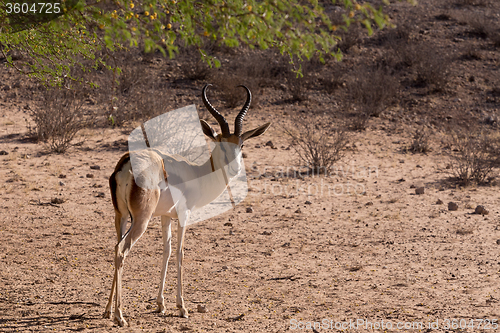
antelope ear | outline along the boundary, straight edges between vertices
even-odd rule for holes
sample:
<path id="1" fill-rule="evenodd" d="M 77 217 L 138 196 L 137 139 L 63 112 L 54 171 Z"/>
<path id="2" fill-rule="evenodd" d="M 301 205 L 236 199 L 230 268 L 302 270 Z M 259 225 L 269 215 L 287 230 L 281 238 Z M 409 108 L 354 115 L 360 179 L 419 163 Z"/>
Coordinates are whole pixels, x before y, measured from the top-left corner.
<path id="1" fill-rule="evenodd" d="M 260 126 L 252 130 L 250 130 L 246 132 L 241 135 L 242 140 L 244 141 L 251 138 L 260 136 L 261 135 L 265 133 L 269 127 L 270 127 L 271 123 L 267 123 L 265 124 Z"/>
<path id="2" fill-rule="evenodd" d="M 216 131 L 204 120 L 202 119 L 200 119 L 200 121 L 202 128 L 204 134 L 213 140 L 215 140 L 217 135 Z"/>

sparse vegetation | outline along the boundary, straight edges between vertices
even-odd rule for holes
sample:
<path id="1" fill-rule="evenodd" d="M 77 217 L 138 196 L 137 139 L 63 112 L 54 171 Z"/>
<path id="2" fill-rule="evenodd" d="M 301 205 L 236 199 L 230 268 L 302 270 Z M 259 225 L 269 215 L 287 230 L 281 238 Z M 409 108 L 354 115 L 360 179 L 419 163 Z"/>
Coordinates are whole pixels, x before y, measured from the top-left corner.
<path id="1" fill-rule="evenodd" d="M 58 153 L 64 153 L 71 145 L 78 132 L 91 124 L 89 117 L 83 107 L 85 100 L 85 93 L 81 91 L 54 89 L 49 89 L 44 92 L 42 97 L 42 102 L 30 112 L 31 117 L 36 126 L 28 127 L 30 134 L 40 142 L 46 143 L 51 151 Z"/>
<path id="2" fill-rule="evenodd" d="M 425 127 L 419 127 L 414 133 L 412 142 L 408 150 L 413 153 L 426 153 L 430 151 L 431 150 L 430 145 L 430 131 Z"/>
<path id="3" fill-rule="evenodd" d="M 450 156 L 452 161 L 451 166 L 451 172 L 457 179 L 461 183 L 466 186 L 472 183 L 476 183 L 480 184 L 486 182 L 491 175 L 493 169 L 500 166 L 500 138 L 496 135 L 480 130 L 457 130 L 451 131 L 449 146 L 451 150 Z"/>
<path id="4" fill-rule="evenodd" d="M 343 126 L 333 124 L 325 117 L 317 116 L 311 119 L 311 117 L 306 118 L 297 116 L 293 118 L 294 127 L 287 127 L 284 131 L 290 140 L 290 144 L 295 151 L 301 163 L 303 163 L 317 174 L 321 173 L 326 174 L 336 162 L 337 162 L 344 156 L 345 148 L 349 141 L 349 137 Z"/>
<path id="5" fill-rule="evenodd" d="M 392 103 L 398 92 L 399 87 L 399 83 L 395 77 L 389 74 L 386 68 L 375 67 L 377 68 L 367 69 L 361 68 L 356 71 L 348 84 L 347 90 L 348 94 L 348 102 L 352 110 L 355 110 L 355 116 L 351 124 L 352 130 L 362 130 L 366 129 L 368 119 L 371 117 L 377 117 Z"/>

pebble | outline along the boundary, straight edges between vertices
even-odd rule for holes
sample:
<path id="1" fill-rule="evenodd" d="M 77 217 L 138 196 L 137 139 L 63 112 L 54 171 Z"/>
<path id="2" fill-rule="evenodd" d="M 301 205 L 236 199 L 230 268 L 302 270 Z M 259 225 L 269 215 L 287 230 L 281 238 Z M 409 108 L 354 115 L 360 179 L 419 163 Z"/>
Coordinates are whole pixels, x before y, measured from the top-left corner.
<path id="1" fill-rule="evenodd" d="M 478 205 L 475 210 L 475 214 L 488 215 L 489 213 L 489 211 L 485 209 L 485 207 L 481 205 Z"/>
<path id="2" fill-rule="evenodd" d="M 94 178 L 94 175 L 92 174 L 86 174 L 86 178 Z"/>
<path id="3" fill-rule="evenodd" d="M 93 165 L 89 167 L 91 168 L 89 169 L 96 170 L 100 170 L 100 166 L 98 165 Z"/>
<path id="4" fill-rule="evenodd" d="M 253 213 L 253 208 L 251 207 L 247 207 L 246 210 L 247 213 Z"/>
<path id="5" fill-rule="evenodd" d="M 197 309 L 198 312 L 201 313 L 207 313 L 207 309 L 205 305 L 198 304 Z"/>
<path id="6" fill-rule="evenodd" d="M 440 199 L 439 198 L 436 202 L 437 205 L 439 205 L 443 204 L 443 201 Z"/>
<path id="7" fill-rule="evenodd" d="M 424 194 L 425 189 L 423 188 L 425 187 L 419 187 L 415 189 L 415 193 L 418 195 Z"/>
<path id="8" fill-rule="evenodd" d="M 52 204 L 61 204 L 65 202 L 65 200 L 64 199 L 55 197 L 56 198 L 52 198 L 51 201 Z"/>
<path id="9" fill-rule="evenodd" d="M 454 202 L 449 202 L 448 205 L 448 210 L 451 211 L 457 211 L 458 209 L 458 204 Z"/>

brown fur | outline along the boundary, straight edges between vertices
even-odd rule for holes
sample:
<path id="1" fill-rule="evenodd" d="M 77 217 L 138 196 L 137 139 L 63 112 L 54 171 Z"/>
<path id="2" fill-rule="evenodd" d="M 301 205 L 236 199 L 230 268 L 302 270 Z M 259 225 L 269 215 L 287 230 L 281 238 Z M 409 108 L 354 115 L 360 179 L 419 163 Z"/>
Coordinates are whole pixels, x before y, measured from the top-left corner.
<path id="1" fill-rule="evenodd" d="M 116 179 L 115 177 L 118 172 L 122 170 L 123 166 L 130 161 L 130 155 L 127 151 L 127 153 L 123 155 L 115 167 L 115 169 L 109 179 L 110 188 L 112 201 L 115 211 L 118 211 L 118 207 L 116 195 L 117 184 Z"/>
<path id="2" fill-rule="evenodd" d="M 115 211 L 118 211 L 118 208 L 116 194 L 117 185 L 116 178 L 116 174 L 122 170 L 124 165 L 130 162 L 130 153 L 128 152 L 121 157 L 119 161 L 116 165 L 114 171 L 110 177 L 109 180 L 112 201 Z M 163 175 L 166 183 L 168 183 L 167 180 L 167 172 L 166 172 L 163 160 L 162 161 Z M 134 181 L 133 186 L 137 186 Z M 141 188 L 138 188 L 138 189 L 140 193 Z"/>

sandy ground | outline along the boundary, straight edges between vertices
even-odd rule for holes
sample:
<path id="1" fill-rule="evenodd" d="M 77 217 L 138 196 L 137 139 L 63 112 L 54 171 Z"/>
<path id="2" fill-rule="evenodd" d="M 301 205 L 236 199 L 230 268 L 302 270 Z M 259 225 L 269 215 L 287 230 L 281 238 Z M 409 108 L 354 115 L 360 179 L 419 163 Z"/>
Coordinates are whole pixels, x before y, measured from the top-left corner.
<path id="1" fill-rule="evenodd" d="M 499 315 L 498 281 L 500 264 L 497 240 L 499 236 L 498 186 L 461 188 L 445 181 L 447 159 L 438 146 L 428 155 L 404 154 L 404 149 L 410 142 L 408 131 L 401 129 L 393 134 L 381 130 L 384 120 L 376 119 L 368 131 L 354 136 L 345 161 L 338 164 L 337 172 L 329 177 L 307 176 L 302 179 L 281 176 L 279 169 L 295 165 L 294 156 L 279 127 L 288 119 L 277 112 L 250 112 L 245 129 L 272 120 L 274 125 L 265 135 L 245 145 L 247 173 L 251 181 L 248 197 L 236 209 L 190 227 L 186 236 L 184 271 L 185 300 L 191 318 L 179 318 L 175 303 L 176 269 L 174 256 L 169 265 L 165 294 L 167 315 L 155 314 L 162 250 L 160 219 L 155 218 L 126 261 L 123 283 L 124 313 L 131 327 L 119 329 L 110 319 L 101 319 L 112 282 L 115 237 L 113 212 L 107 181 L 116 162 L 126 150 L 127 131 L 110 129 L 85 131 L 85 143 L 63 155 L 43 154 L 43 146 L 23 140 L 26 130 L 22 112 L 3 104 L 0 119 L 0 150 L 9 153 L 0 157 L 0 331 L 43 332 L 47 331 L 244 332 L 274 332 L 295 331 L 301 328 L 321 332 L 343 327 L 346 332 L 370 331 L 370 324 L 385 331 L 398 331 L 397 325 L 413 325 L 416 331 L 447 331 L 456 318 L 458 327 L 494 329 Z M 472 214 L 477 204 L 485 205 L 489 215 Z M 447 211 L 450 200 L 459 204 L 458 211 Z M 414 187 L 425 186 L 425 194 L 416 195 Z M 54 197 L 64 199 L 63 204 L 49 204 Z M 207 313 L 198 313 L 198 305 L 206 305 Z M 271 139 L 277 149 L 264 145 Z M 101 170 L 90 169 L 97 164 Z"/>

